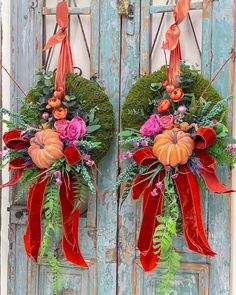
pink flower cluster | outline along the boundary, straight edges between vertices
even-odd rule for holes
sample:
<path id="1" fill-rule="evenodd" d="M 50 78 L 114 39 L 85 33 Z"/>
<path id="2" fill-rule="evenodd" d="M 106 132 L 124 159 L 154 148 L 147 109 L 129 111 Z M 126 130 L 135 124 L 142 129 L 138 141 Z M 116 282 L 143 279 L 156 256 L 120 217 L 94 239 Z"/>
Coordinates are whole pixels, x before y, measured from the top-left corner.
<path id="1" fill-rule="evenodd" d="M 163 130 L 169 129 L 173 128 L 174 120 L 174 116 L 172 115 L 164 116 L 160 117 L 160 116 L 156 114 L 152 114 L 149 119 L 141 126 L 140 130 L 141 136 L 152 137 L 154 136 Z"/>
<path id="2" fill-rule="evenodd" d="M 54 126 L 57 131 L 60 135 L 60 137 L 62 140 L 66 140 L 71 141 L 82 138 L 86 133 L 87 129 L 86 128 L 86 124 L 84 120 L 80 117 L 79 116 L 74 118 L 70 121 L 66 120 L 59 120 L 54 123 Z"/>

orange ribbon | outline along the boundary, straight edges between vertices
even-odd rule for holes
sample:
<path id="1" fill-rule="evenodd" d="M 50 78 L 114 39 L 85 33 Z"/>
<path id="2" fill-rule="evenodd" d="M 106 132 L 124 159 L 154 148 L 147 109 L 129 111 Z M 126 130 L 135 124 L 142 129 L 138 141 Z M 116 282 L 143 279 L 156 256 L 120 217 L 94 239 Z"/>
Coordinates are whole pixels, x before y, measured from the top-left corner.
<path id="1" fill-rule="evenodd" d="M 170 50 L 170 59 L 168 71 L 168 80 L 170 85 L 175 84 L 173 85 L 178 85 L 176 78 L 180 73 L 181 50 L 180 45 L 180 36 L 181 32 L 179 26 L 179 25 L 185 18 L 188 14 L 189 13 L 191 0 L 180 0 L 176 5 L 173 13 L 175 22 L 171 25 L 166 33 L 165 37 L 165 41 L 163 43 L 162 48 L 168 50 Z"/>
<path id="2" fill-rule="evenodd" d="M 66 76 L 69 73 L 73 73 L 74 71 L 71 49 L 66 31 L 68 27 L 68 9 L 67 4 L 65 1 L 61 1 L 63 2 L 58 3 L 56 11 L 56 19 L 58 26 L 59 24 L 60 29 L 58 32 L 49 39 L 44 49 L 45 50 L 46 50 L 62 42 L 59 58 L 58 60 L 56 76 L 55 81 L 55 90 L 62 90 L 62 88 L 65 92 Z"/>

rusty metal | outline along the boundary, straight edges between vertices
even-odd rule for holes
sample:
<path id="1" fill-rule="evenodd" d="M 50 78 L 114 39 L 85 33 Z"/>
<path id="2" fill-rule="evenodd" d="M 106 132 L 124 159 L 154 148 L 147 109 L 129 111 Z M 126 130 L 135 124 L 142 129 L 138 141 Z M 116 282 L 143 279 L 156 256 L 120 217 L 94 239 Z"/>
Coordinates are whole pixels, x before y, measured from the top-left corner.
<path id="1" fill-rule="evenodd" d="M 152 54 L 156 44 L 158 36 L 160 32 L 161 27 L 164 19 L 165 13 L 166 12 L 163 12 L 161 18 L 156 34 L 154 40 L 149 54 L 149 58 L 151 58 Z M 168 5 L 170 0 L 167 0 L 166 3 L 166 5 Z"/>
<path id="2" fill-rule="evenodd" d="M 77 14 L 78 19 L 80 26 L 83 38 L 85 43 L 86 49 L 89 59 L 90 59 L 90 52 L 86 36 L 82 22 L 81 18 L 79 14 Z M 77 5 L 76 0 L 73 0 L 75 8 L 76 6 L 77 8 Z"/>
<path id="3" fill-rule="evenodd" d="M 193 34 L 196 44 L 197 47 L 199 52 L 200 58 L 201 56 L 201 51 L 200 47 L 196 34 L 193 24 L 190 14 L 188 14 L 188 18 L 190 23 Z"/>
<path id="4" fill-rule="evenodd" d="M 52 58 L 55 48 L 56 47 L 51 47 L 48 52 L 45 63 L 45 69 L 48 70 L 50 66 Z M 53 35 L 55 35 L 58 29 L 58 24 L 56 24 L 54 30 Z"/>

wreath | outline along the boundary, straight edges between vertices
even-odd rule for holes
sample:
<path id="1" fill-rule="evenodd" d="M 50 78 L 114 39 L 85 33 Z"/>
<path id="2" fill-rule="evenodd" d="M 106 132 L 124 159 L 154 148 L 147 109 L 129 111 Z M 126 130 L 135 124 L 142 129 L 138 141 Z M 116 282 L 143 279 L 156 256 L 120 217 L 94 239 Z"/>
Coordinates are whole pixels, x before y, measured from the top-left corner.
<path id="1" fill-rule="evenodd" d="M 68 118 L 71 119 L 77 115 L 81 115 L 87 122 L 88 120 L 90 125 L 86 132 L 92 133 L 94 142 L 100 143 L 95 150 L 91 150 L 91 155 L 94 161 L 98 164 L 101 159 L 105 156 L 110 147 L 114 133 L 114 128 L 113 109 L 108 97 L 97 83 L 91 80 L 88 80 L 76 74 L 68 74 L 66 81 L 66 95 L 65 100 L 61 103 L 64 107 L 69 109 Z M 28 114 L 28 121 L 36 124 L 41 120 L 43 124 L 47 124 L 48 118 L 42 120 L 41 116 L 47 104 L 48 97 L 52 97 L 54 92 L 55 75 L 51 72 L 47 73 L 43 70 L 38 72 L 38 82 L 36 86 L 30 90 L 26 98 L 27 106 L 22 108 L 22 114 L 24 115 Z M 52 113 L 50 108 L 46 110 L 49 115 Z"/>
<path id="2" fill-rule="evenodd" d="M 54 293 L 58 294 L 61 284 L 61 271 L 58 257 L 61 256 L 60 245 L 64 256 L 69 262 L 81 267 L 88 268 L 88 264 L 83 257 L 80 250 L 78 233 L 79 219 L 84 204 L 89 193 L 95 195 L 98 190 L 96 182 L 97 165 L 107 152 L 113 139 L 114 127 L 112 106 L 107 96 L 95 81 L 85 79 L 74 73 L 74 69 L 71 51 L 66 31 L 68 24 L 68 8 L 65 0 L 57 4 L 57 20 L 60 30 L 50 38 L 46 45 L 45 50 L 62 42 L 56 73 L 40 70 L 37 75 L 38 79 L 36 86 L 31 89 L 25 99 L 19 99 L 21 106 L 20 113 L 9 111 L 1 108 L 0 113 L 9 115 L 10 120 L 4 120 L 9 130 L 3 137 L 5 145 L 2 157 L 2 168 L 9 164 L 9 168 L 13 173 L 11 180 L 0 187 L 12 186 L 18 184 L 18 199 L 26 192 L 28 192 L 28 201 L 27 205 L 28 217 L 27 229 L 24 238 L 25 249 L 28 256 L 37 262 L 46 256 L 53 275 L 52 285 Z"/>
<path id="3" fill-rule="evenodd" d="M 162 82 L 167 80 L 167 74 L 166 67 L 163 66 L 160 70 L 153 73 L 149 75 L 146 75 L 139 79 L 132 87 L 128 94 L 123 106 L 122 113 L 122 125 L 123 129 L 128 128 L 134 128 L 139 129 L 141 126 L 153 112 L 153 107 L 157 101 L 157 97 L 155 89 L 161 87 Z M 212 102 L 211 107 L 215 104 L 222 100 L 222 98 L 216 90 L 210 85 L 210 81 L 204 77 L 195 70 L 191 69 L 188 65 L 182 64 L 181 73 L 181 79 L 179 76 L 179 82 L 181 82 L 182 87 L 185 92 L 194 95 L 195 103 Z M 221 116 L 225 110 L 224 108 L 218 116 Z M 204 91 L 204 102 L 201 96 Z M 223 120 L 226 124 L 226 116 L 224 116 Z M 187 97 L 185 94 L 185 101 Z"/>
<path id="4" fill-rule="evenodd" d="M 140 78 L 132 87 L 124 103 L 122 115 L 123 130 L 120 134 L 121 138 L 120 143 L 123 150 L 120 158 L 127 162 L 120 174 L 116 185 L 116 189 L 124 183 L 122 202 L 131 194 L 133 200 L 139 200 L 143 195 L 143 210 L 142 221 L 137 246 L 140 251 L 140 260 L 144 271 L 153 271 L 159 264 L 165 268 L 161 270 L 161 282 L 159 286 L 160 294 L 170 294 L 175 274 L 180 264 L 180 256 L 175 250 L 173 242 L 178 233 L 179 222 L 181 221 L 184 234 L 188 248 L 195 252 L 209 256 L 213 256 L 216 254 L 211 248 L 207 240 L 202 221 L 202 216 L 200 186 L 209 191 L 220 194 L 231 192 L 221 183 L 216 174 L 216 164 L 226 164 L 232 167 L 236 162 L 236 150 L 234 146 L 235 140 L 230 137 L 226 124 L 226 107 L 231 97 L 222 98 L 206 79 L 195 70 L 182 63 L 181 73 L 177 78 L 178 84 L 174 85 L 168 82 L 165 66 L 155 73 Z"/>

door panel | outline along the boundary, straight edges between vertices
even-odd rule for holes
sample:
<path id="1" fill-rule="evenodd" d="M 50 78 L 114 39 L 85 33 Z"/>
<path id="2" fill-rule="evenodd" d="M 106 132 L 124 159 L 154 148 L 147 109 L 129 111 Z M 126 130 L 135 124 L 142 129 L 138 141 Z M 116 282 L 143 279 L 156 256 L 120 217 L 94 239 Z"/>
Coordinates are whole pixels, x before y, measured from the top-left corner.
<path id="1" fill-rule="evenodd" d="M 108 154 L 100 164 L 98 178 L 100 193 L 98 197 L 89 196 L 87 213 L 81 217 L 80 228 L 80 241 L 82 253 L 90 266 L 89 270 L 83 270 L 63 262 L 65 283 L 60 295 L 90 294 L 109 295 L 143 295 L 158 294 L 156 287 L 159 281 L 159 269 L 152 273 L 144 273 L 138 259 L 139 254 L 136 248 L 136 242 L 141 222 L 141 203 L 134 204 L 130 198 L 120 208 L 120 194 L 110 193 L 121 165 L 119 158 L 118 133 L 121 128 L 120 116 L 123 102 L 130 88 L 140 75 L 148 74 L 159 65 L 164 64 L 160 47 L 165 29 L 161 29 L 158 41 L 150 59 L 150 53 L 160 17 L 157 22 L 152 15 L 169 11 L 164 21 L 166 28 L 172 21 L 172 13 L 173 5 L 165 8 L 166 1 L 157 0 L 152 4 L 150 0 L 130 0 L 130 15 L 119 17 L 116 7 L 117 0 L 104 1 L 91 0 L 88 8 L 83 1 L 70 1 L 71 21 L 70 37 L 75 58 L 75 66 L 81 66 L 83 57 L 89 61 L 88 54 L 76 13 L 80 13 L 83 24 L 90 22 L 90 30 L 86 27 L 85 31 L 90 53 L 90 63 L 83 73 L 87 78 L 96 74 L 106 87 L 106 91 L 113 105 L 116 129 L 114 142 Z M 207 295 L 229 294 L 230 246 L 230 198 L 203 192 L 202 201 L 204 224 L 210 243 L 219 256 L 212 259 L 196 254 L 188 250 L 182 236 L 176 240 L 176 247 L 182 255 L 182 263 L 177 275 L 173 294 Z M 57 1 L 48 1 L 12 0 L 11 6 L 12 74 L 26 92 L 32 86 L 35 76 L 35 69 L 42 66 L 47 58 L 42 52 L 43 44 L 52 33 L 55 20 L 55 6 Z M 23 241 L 27 217 L 25 206 L 26 198 L 17 204 L 13 204 L 16 188 L 11 191 L 11 199 L 9 235 L 10 243 L 8 295 L 51 295 L 50 285 L 52 276 L 46 263 L 37 265 L 26 258 Z M 233 22 L 233 0 L 221 0 L 217 1 L 193 1 L 192 7 L 201 11 L 195 12 L 202 16 L 202 25 L 197 24 L 198 32 L 202 27 L 201 58 L 202 73 L 210 79 L 227 58 L 234 39 Z M 214 85 L 224 97 L 233 92 L 233 74 L 234 68 L 233 63 L 226 66 Z M 11 107 L 16 110 L 18 106 L 15 98 L 22 95 L 13 84 L 11 94 Z M 230 173 L 225 169 L 220 169 L 219 174 L 224 182 L 230 182 Z M 55 69 L 56 59 L 52 58 L 50 69 Z M 188 29 L 182 31 L 182 39 L 187 36 Z M 229 124 L 232 120 L 232 115 L 229 110 Z M 188 48 L 183 51 L 189 56 Z M 201 60 L 198 55 L 194 60 Z M 200 53 L 196 48 L 195 55 Z M 47 31 L 48 24 L 52 28 Z M 82 50 L 78 54 L 78 47 Z"/>

